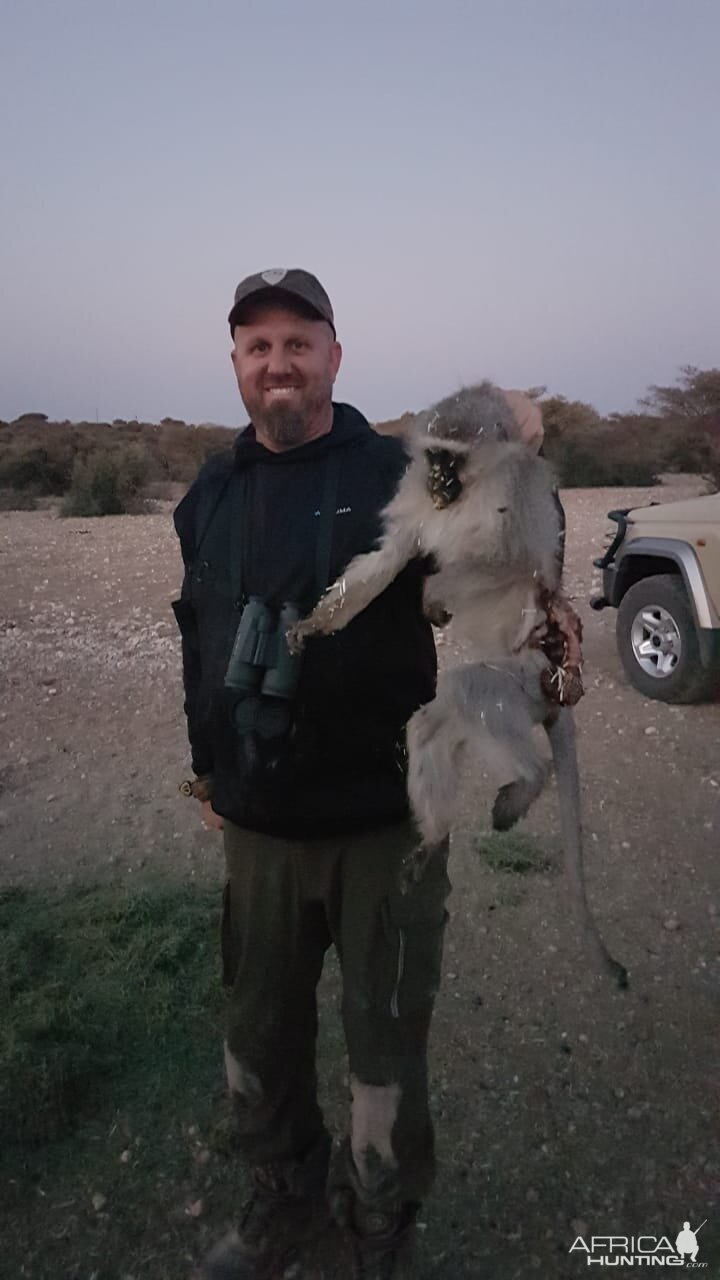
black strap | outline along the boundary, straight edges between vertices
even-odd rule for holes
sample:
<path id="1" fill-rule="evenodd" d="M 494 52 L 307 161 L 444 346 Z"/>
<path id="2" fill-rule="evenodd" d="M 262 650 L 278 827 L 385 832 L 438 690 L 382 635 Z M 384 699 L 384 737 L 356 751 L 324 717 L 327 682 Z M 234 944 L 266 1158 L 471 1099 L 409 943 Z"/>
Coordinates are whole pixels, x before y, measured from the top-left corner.
<path id="1" fill-rule="evenodd" d="M 316 594 L 318 601 L 329 584 L 333 524 L 336 513 L 340 460 L 339 449 L 329 451 L 327 457 L 319 521 L 315 565 Z"/>
<path id="2" fill-rule="evenodd" d="M 329 584 L 333 526 L 336 513 L 339 476 L 341 459 L 339 449 L 328 451 L 324 474 L 323 488 L 318 525 L 315 560 L 315 579 L 316 601 L 322 595 Z M 243 513 L 247 506 L 249 471 L 244 469 L 241 473 L 235 472 L 232 478 L 230 497 L 231 506 L 230 543 L 232 559 L 231 586 L 233 599 L 240 608 L 243 601 L 243 584 L 247 578 L 248 549 L 246 532 L 243 528 Z"/>
<path id="3" fill-rule="evenodd" d="M 201 495 L 199 502 L 195 520 L 196 535 L 194 555 L 194 560 L 198 559 L 205 540 L 213 523 L 217 512 L 229 486 L 233 478 L 233 472 L 224 480 L 218 493 L 214 493 L 210 490 Z"/>
<path id="4" fill-rule="evenodd" d="M 236 608 L 242 608 L 244 603 L 243 592 L 243 582 L 246 578 L 245 568 L 248 550 L 243 532 L 243 513 L 247 505 L 248 483 L 249 474 L 247 470 L 233 474 L 230 496 L 231 505 L 230 538 L 231 582 L 232 595 Z"/>

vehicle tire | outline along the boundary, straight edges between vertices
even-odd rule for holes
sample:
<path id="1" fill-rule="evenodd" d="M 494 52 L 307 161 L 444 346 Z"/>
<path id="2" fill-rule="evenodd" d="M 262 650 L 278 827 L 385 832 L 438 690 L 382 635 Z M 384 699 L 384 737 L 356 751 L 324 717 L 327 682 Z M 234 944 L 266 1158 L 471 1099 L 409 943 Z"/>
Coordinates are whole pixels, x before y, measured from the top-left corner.
<path id="1" fill-rule="evenodd" d="M 701 700 L 711 692 L 711 675 L 702 667 L 696 628 L 689 599 L 681 578 L 670 573 L 643 578 L 627 591 L 619 606 L 616 621 L 617 646 L 622 663 L 632 685 L 645 696 L 670 703 L 689 703 Z"/>

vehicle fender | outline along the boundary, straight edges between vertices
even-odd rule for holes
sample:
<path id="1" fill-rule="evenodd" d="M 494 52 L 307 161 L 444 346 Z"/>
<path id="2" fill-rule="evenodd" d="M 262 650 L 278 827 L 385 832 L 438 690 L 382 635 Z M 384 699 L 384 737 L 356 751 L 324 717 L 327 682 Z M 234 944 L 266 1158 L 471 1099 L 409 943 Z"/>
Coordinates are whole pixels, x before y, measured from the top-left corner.
<path id="1" fill-rule="evenodd" d="M 714 608 L 697 558 L 691 547 L 681 539 L 663 538 L 645 538 L 641 536 L 625 543 L 615 561 L 616 581 L 622 582 L 623 567 L 629 556 L 644 556 L 650 559 L 668 559 L 677 564 L 690 599 L 697 626 L 704 629 L 720 627 L 720 619 Z"/>

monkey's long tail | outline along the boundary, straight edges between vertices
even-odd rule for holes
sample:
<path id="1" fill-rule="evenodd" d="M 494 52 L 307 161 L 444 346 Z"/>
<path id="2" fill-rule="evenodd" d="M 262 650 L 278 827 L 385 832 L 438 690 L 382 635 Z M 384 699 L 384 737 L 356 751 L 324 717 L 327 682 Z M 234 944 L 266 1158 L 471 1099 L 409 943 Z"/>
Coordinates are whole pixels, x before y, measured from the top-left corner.
<path id="1" fill-rule="evenodd" d="M 612 975 L 621 989 L 628 986 L 627 970 L 609 954 L 601 938 L 587 902 L 583 858 L 579 776 L 577 762 L 575 724 L 572 709 L 566 707 L 560 709 L 545 725 L 551 746 L 556 775 L 565 858 L 565 870 L 577 919 L 592 949 L 599 967 Z"/>

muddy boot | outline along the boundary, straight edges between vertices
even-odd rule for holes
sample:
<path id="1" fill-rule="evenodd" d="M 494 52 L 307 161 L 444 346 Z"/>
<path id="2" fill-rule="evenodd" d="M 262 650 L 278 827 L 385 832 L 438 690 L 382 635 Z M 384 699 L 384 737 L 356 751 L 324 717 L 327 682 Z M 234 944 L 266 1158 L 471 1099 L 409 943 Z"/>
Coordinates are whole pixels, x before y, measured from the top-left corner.
<path id="1" fill-rule="evenodd" d="M 357 1202 L 353 1210 L 350 1230 L 353 1250 L 353 1280 L 410 1280 L 414 1237 L 414 1223 L 420 1205 L 410 1203 L 395 1211 L 381 1210 L 364 1206 Z"/>
<path id="2" fill-rule="evenodd" d="M 292 1265 L 301 1249 L 329 1229 L 330 1217 L 322 1184 L 315 1190 L 294 1188 L 285 1173 L 287 1165 L 260 1165 L 251 1170 L 252 1192 L 242 1211 L 239 1227 L 221 1240 L 212 1250 L 200 1267 L 198 1280 L 274 1280 Z"/>

